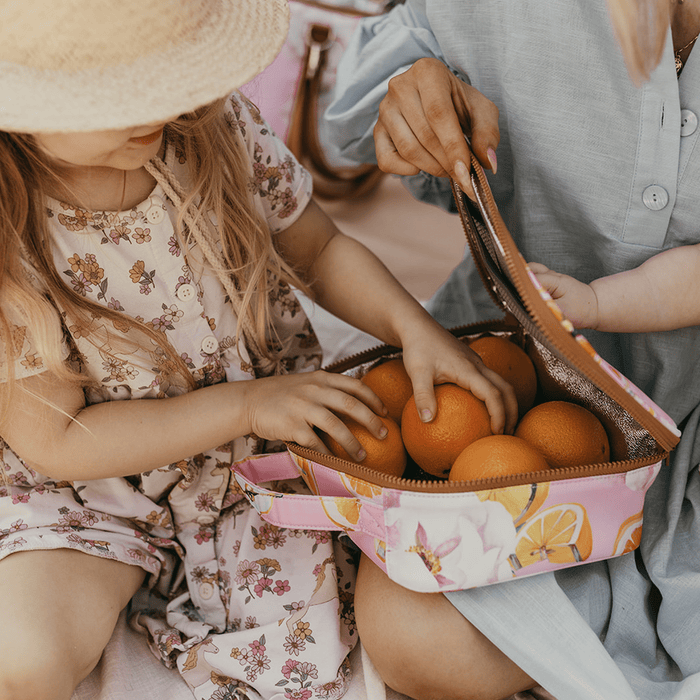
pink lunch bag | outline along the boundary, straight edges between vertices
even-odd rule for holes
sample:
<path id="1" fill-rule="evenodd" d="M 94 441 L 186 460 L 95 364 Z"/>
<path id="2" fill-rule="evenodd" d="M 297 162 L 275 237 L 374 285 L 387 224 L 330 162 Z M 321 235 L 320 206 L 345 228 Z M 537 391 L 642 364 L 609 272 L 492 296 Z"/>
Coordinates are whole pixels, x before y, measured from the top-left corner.
<path id="1" fill-rule="evenodd" d="M 394 581 L 417 592 L 449 591 L 476 587 L 626 554 L 640 545 L 644 496 L 681 435 L 670 418 L 626 378 L 601 358 L 565 317 L 525 264 L 498 212 L 483 171 L 475 160 L 472 165 L 472 181 L 478 200 L 475 205 L 453 184 L 454 194 L 473 257 L 493 298 L 506 311 L 505 319 L 452 330 L 465 343 L 485 335 L 504 335 L 525 349 L 536 367 L 539 383 L 538 402 L 565 399 L 591 410 L 602 422 L 610 440 L 611 462 L 466 482 L 388 476 L 349 461 L 329 456 L 289 443 L 286 452 L 249 459 L 234 465 L 236 481 L 263 519 L 280 527 L 342 531 Z M 402 355 L 397 348 L 382 346 L 346 359 L 326 369 L 360 377 L 379 362 Z M 307 496 L 262 483 L 302 477 L 311 492 Z"/>

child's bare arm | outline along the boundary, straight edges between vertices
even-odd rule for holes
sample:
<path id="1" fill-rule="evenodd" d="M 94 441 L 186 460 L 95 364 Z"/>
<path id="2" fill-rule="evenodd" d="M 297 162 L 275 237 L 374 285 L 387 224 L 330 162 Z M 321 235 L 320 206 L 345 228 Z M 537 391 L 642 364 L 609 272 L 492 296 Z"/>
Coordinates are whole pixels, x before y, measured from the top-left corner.
<path id="1" fill-rule="evenodd" d="M 565 315 L 578 327 L 613 332 L 658 332 L 700 324 L 700 244 L 674 248 L 652 257 L 637 268 L 594 280 L 589 286 L 570 277 L 556 273 L 537 263 L 530 264 L 531 269 L 561 307 Z"/>
<path id="2" fill-rule="evenodd" d="M 267 439 L 291 440 L 322 452 L 328 452 L 313 428 L 317 427 L 334 437 L 352 455 L 358 456 L 360 445 L 335 414 L 345 414 L 366 425 L 379 437 L 383 426 L 376 414 L 382 412 L 381 401 L 363 384 L 354 378 L 323 372 L 305 373 L 213 385 L 176 397 L 160 400 L 124 400 L 86 406 L 82 389 L 61 380 L 48 372 L 18 381 L 11 395 L 12 402 L 0 425 L 0 433 L 10 446 L 33 468 L 45 476 L 61 480 L 86 480 L 135 474 L 161 467 L 251 433 Z M 7 391 L 7 385 L 0 385 L 0 393 Z"/>
<path id="3" fill-rule="evenodd" d="M 279 236 L 278 244 L 285 258 L 299 270 L 312 288 L 320 305 L 347 322 L 387 343 L 403 349 L 405 366 L 412 380 L 419 412 L 428 411 L 427 421 L 434 415 L 436 408 L 433 386 L 440 383 L 452 382 L 469 389 L 485 402 L 490 413 L 494 432 L 511 431 L 517 419 L 517 404 L 512 388 L 497 375 L 484 367 L 479 357 L 439 325 L 399 283 L 375 255 L 357 241 L 342 234 L 315 203 L 311 203 L 297 222 Z"/>

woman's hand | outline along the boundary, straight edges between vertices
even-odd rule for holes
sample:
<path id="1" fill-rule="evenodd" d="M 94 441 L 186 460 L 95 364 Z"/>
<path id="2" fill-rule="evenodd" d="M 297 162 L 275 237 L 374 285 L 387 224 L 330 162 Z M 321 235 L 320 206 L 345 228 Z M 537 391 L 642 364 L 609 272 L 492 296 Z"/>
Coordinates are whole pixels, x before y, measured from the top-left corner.
<path id="1" fill-rule="evenodd" d="M 377 415 L 386 415 L 386 409 L 371 389 L 358 380 L 348 376 L 321 371 L 263 378 L 247 382 L 243 399 L 247 407 L 248 419 L 254 433 L 260 437 L 268 439 L 291 441 L 325 454 L 330 453 L 314 429 L 319 429 L 332 437 L 358 462 L 366 456 L 360 444 L 338 416 L 347 416 L 368 428 L 372 434 L 379 438 L 385 437 L 386 429 Z"/>
<path id="2" fill-rule="evenodd" d="M 478 355 L 469 349 L 467 345 L 436 324 L 436 332 L 416 334 L 405 341 L 403 348 L 403 363 L 413 383 L 415 402 L 420 416 L 427 423 L 435 416 L 437 406 L 434 390 L 435 385 L 446 383 L 456 384 L 470 391 L 485 403 L 491 417 L 491 429 L 495 434 L 512 433 L 518 418 L 518 408 L 516 396 L 512 387 L 496 373 L 486 368 Z"/>
<path id="3" fill-rule="evenodd" d="M 592 286 L 579 281 L 572 277 L 551 270 L 541 263 L 528 263 L 528 266 L 559 306 L 564 314 L 576 328 L 585 328 L 596 329 L 599 324 L 599 309 L 598 298 Z"/>
<path id="4" fill-rule="evenodd" d="M 469 179 L 470 147 L 465 138 L 465 134 L 469 137 L 472 151 L 483 166 L 496 172 L 497 164 L 495 152 L 500 138 L 497 107 L 477 90 L 455 77 L 445 64 L 434 58 L 419 59 L 408 71 L 389 80 L 388 94 L 380 104 L 378 121 L 374 129 L 375 149 L 380 170 L 400 175 L 416 175 L 420 170 L 436 176 L 452 176 L 468 196 L 475 197 Z"/>

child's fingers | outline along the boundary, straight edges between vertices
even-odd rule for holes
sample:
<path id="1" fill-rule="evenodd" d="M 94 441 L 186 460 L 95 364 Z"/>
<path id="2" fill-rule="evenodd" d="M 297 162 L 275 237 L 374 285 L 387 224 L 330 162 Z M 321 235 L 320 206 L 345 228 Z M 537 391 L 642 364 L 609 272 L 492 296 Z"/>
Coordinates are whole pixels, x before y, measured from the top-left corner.
<path id="1" fill-rule="evenodd" d="M 339 395 L 329 396 L 326 405 L 333 410 L 350 417 L 362 424 L 376 434 L 384 424 L 376 417 L 379 415 L 384 416 L 388 413 L 386 408 L 371 388 L 359 380 L 342 374 L 328 374 L 328 384 L 338 391 Z"/>
<path id="2" fill-rule="evenodd" d="M 475 396 L 484 402 L 491 418 L 491 429 L 494 434 L 503 434 L 509 425 L 507 404 L 505 395 L 507 383 L 501 391 L 502 382 L 491 381 L 490 374 L 489 378 L 478 370 L 465 381 L 458 381 L 459 385 L 470 390 Z M 488 372 L 487 368 L 483 368 L 483 372 Z"/>
<path id="3" fill-rule="evenodd" d="M 414 373 L 411 377 L 413 388 L 413 395 L 417 411 L 419 416 L 423 422 L 430 422 L 435 416 L 437 409 L 437 402 L 435 397 L 434 382 L 432 374 L 428 373 Z"/>
<path id="4" fill-rule="evenodd" d="M 518 417 L 518 411 L 517 400 L 513 388 L 498 375 L 482 366 L 473 366 L 471 372 L 465 372 L 455 377 L 451 382 L 471 391 L 475 396 L 484 402 L 491 418 L 491 428 L 494 434 L 510 433 L 514 430 Z M 434 418 L 437 408 L 433 385 L 431 377 L 415 377 L 414 382 L 414 396 L 418 413 L 424 422 L 429 422 Z"/>
<path id="5" fill-rule="evenodd" d="M 296 424 L 291 432 L 289 439 L 303 446 L 330 456 L 330 451 L 317 430 L 331 438 L 343 448 L 351 458 L 358 462 L 363 460 L 366 455 L 362 446 L 338 415 L 324 406 L 316 405 L 307 408 L 304 417 L 304 421 Z M 373 413 L 375 419 L 381 423 L 377 417 Z"/>
<path id="6" fill-rule="evenodd" d="M 519 416 L 519 409 L 515 392 L 512 386 L 499 375 L 485 367 L 481 368 L 482 375 L 499 391 L 499 396 L 497 400 L 489 396 L 489 400 L 483 399 L 492 418 L 492 429 L 494 433 L 498 434 L 494 426 L 494 414 L 492 413 L 491 406 L 496 406 L 495 401 L 503 407 L 504 417 L 503 433 L 512 434 L 516 426 Z"/>
<path id="7" fill-rule="evenodd" d="M 309 425 L 307 430 L 305 430 L 297 435 L 293 441 L 302 446 L 327 455 L 331 455 L 330 451 L 316 432 Z"/>
<path id="8" fill-rule="evenodd" d="M 348 428 L 340 417 L 331 411 L 325 411 L 325 414 L 314 421 L 316 426 L 339 444 L 354 461 L 361 462 L 366 456 L 366 452 L 361 444 Z M 355 419 L 358 423 L 361 422 L 378 438 L 383 439 L 388 431 L 376 414 L 371 414 L 371 418 L 366 422 Z"/>
<path id="9" fill-rule="evenodd" d="M 362 446 L 344 423 L 343 418 L 348 417 L 368 429 L 370 433 L 379 439 L 384 439 L 387 434 L 387 429 L 378 414 L 386 415 L 386 408 L 370 388 L 358 380 L 344 375 L 327 375 L 327 382 L 329 386 L 324 392 L 322 399 L 314 407 L 310 408 L 307 418 L 311 424 L 334 439 L 357 461 L 361 461 L 366 455 Z"/>
<path id="10" fill-rule="evenodd" d="M 559 288 L 565 278 L 563 275 L 551 270 L 541 263 L 528 263 L 529 268 L 537 278 L 540 283 L 550 294 L 555 299 L 560 295 Z"/>

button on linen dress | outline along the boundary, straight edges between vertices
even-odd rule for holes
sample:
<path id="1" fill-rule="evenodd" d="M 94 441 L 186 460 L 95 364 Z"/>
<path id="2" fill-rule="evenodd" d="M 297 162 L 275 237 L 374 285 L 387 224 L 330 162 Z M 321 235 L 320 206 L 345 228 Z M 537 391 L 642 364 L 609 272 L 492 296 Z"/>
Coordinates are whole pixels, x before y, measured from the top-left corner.
<path id="1" fill-rule="evenodd" d="M 260 451 L 259 440 L 250 435 L 179 462 L 132 477 L 60 483 L 33 471 L 3 442 L 1 467 L 10 486 L 0 486 L 0 557 L 25 550 L 70 548 L 142 567 L 150 574 L 147 588 L 131 602 L 132 623 L 149 634 L 152 648 L 169 665 L 176 664 L 198 699 L 224 700 L 251 686 L 264 698 L 333 698 L 342 695 L 349 675 L 345 658 L 356 640 L 351 609 L 354 576 L 348 553 L 325 532 L 285 530 L 265 523 L 241 496 L 229 465 Z M 253 379 L 252 362 L 244 345 L 235 346 L 236 318 L 220 281 L 203 266 L 196 244 L 180 242 L 173 226 L 178 212 L 159 183 L 146 201 L 123 213 L 89 212 L 50 199 L 46 206 L 55 245 L 55 264 L 66 284 L 88 299 L 138 318 L 156 330 L 163 331 L 200 386 Z M 250 161 L 248 189 L 273 235 L 296 221 L 311 198 L 311 178 L 264 123 L 256 109 L 238 95 L 226 101 L 229 127 L 240 132 Z M 165 356 L 155 348 L 136 351 L 133 343 L 96 346 L 88 342 L 103 321 L 95 319 L 89 327 L 66 318 L 66 355 L 100 384 L 88 394 L 90 401 L 166 399 L 185 390 L 163 372 Z M 277 284 L 274 294 L 274 322 L 280 337 L 292 341 L 283 365 L 290 372 L 318 369 L 322 353 L 307 318 L 289 287 Z M 14 329 L 18 351 L 14 374 L 22 378 L 44 371 L 45 365 L 26 327 L 18 320 Z M 184 156 L 169 145 L 164 159 L 182 185 L 187 187 L 188 171 Z M 280 488 L 300 490 L 302 485 L 287 481 Z"/>

